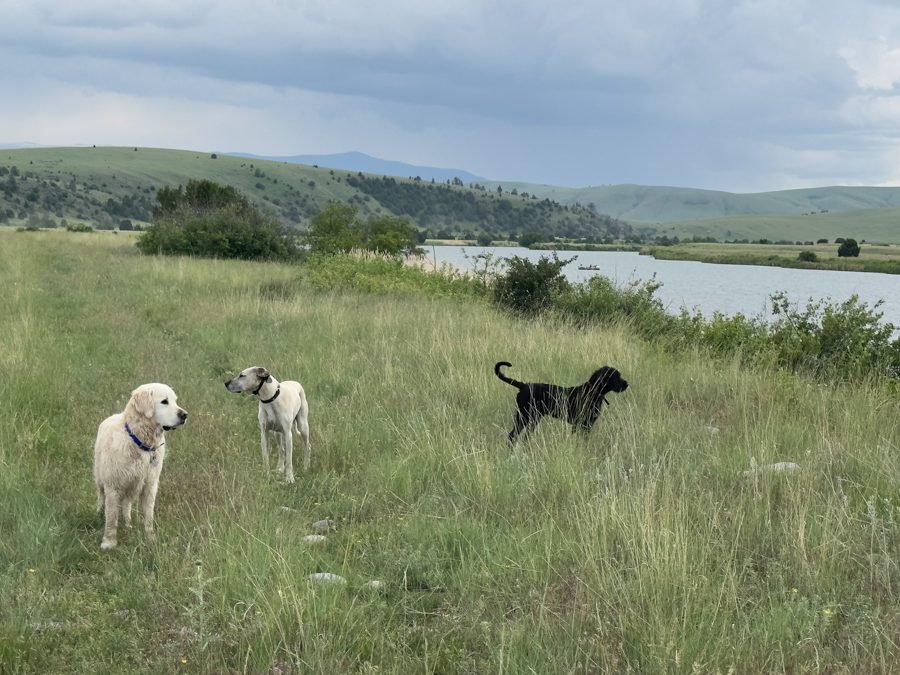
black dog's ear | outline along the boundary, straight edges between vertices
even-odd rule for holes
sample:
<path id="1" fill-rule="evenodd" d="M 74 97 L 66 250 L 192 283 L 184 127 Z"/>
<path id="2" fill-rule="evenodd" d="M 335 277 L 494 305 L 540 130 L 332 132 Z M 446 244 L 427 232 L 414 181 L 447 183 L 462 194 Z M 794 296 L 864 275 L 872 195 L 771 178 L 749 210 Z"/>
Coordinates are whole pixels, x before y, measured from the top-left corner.
<path id="1" fill-rule="evenodd" d="M 269 379 L 270 375 L 266 368 L 262 367 L 258 367 L 255 372 L 258 378 L 264 381 Z"/>

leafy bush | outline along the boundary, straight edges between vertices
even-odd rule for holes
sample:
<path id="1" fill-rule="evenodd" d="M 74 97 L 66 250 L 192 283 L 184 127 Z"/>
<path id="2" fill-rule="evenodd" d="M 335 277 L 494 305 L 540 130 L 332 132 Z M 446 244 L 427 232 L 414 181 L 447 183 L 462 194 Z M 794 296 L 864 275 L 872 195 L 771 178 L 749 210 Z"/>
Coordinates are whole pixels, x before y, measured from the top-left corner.
<path id="1" fill-rule="evenodd" d="M 74 224 L 70 224 L 66 226 L 66 230 L 70 232 L 94 232 L 94 228 L 85 224 L 78 223 Z"/>
<path id="2" fill-rule="evenodd" d="M 858 257 L 860 253 L 860 247 L 854 238 L 847 238 L 841 242 L 837 253 L 838 257 Z"/>
<path id="3" fill-rule="evenodd" d="M 493 295 L 495 302 L 516 312 L 533 315 L 538 314 L 551 307 L 558 296 L 570 288 L 569 282 L 561 274 L 561 269 L 576 258 L 560 259 L 554 252 L 551 258 L 542 256 L 537 263 L 515 255 L 508 260 L 506 273 L 497 277 L 493 287 Z"/>
<path id="4" fill-rule="evenodd" d="M 275 219 L 261 214 L 249 216 L 227 208 L 216 212 L 205 214 L 182 213 L 157 220 L 142 234 L 137 243 L 138 249 L 147 254 L 159 253 L 208 257 L 268 260 L 288 260 L 298 257 L 298 250 L 294 241 L 294 235 Z"/>
<path id="5" fill-rule="evenodd" d="M 157 193 L 159 205 L 154 211 L 154 223 L 138 238 L 137 247 L 146 254 L 170 254 L 209 257 L 272 260 L 288 260 L 298 257 L 295 235 L 271 215 L 262 213 L 234 188 L 205 181 L 189 181 L 186 188 L 162 188 Z"/>
<path id="6" fill-rule="evenodd" d="M 821 301 L 807 303 L 804 309 L 792 309 L 784 292 L 772 295 L 772 307 L 776 320 L 770 328 L 770 341 L 779 365 L 797 371 L 838 380 L 854 380 L 872 373 L 896 377 L 900 374 L 900 340 L 893 340 L 894 325 L 880 322 L 883 315 L 877 311 L 881 301 L 870 307 L 855 295 L 841 303 Z"/>
<path id="7" fill-rule="evenodd" d="M 648 281 L 634 280 L 624 287 L 616 287 L 611 280 L 601 275 L 594 275 L 583 283 L 572 285 L 556 296 L 555 307 L 565 314 L 581 320 L 589 319 L 603 323 L 615 322 L 626 318 L 637 331 L 646 336 L 655 335 L 666 329 L 671 320 L 660 300 L 654 296 L 661 284 L 654 279 Z"/>
<path id="8" fill-rule="evenodd" d="M 815 252 L 807 250 L 803 250 L 798 255 L 798 260 L 806 262 L 817 262 L 818 258 Z"/>

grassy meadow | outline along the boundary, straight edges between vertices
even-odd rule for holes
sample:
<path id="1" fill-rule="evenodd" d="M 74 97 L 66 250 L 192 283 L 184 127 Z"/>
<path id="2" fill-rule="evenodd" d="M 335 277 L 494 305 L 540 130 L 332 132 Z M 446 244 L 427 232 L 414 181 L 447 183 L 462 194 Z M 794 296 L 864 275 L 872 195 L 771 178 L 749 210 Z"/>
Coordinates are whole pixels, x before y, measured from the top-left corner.
<path id="1" fill-rule="evenodd" d="M 837 254 L 839 245 L 834 243 L 805 245 L 768 244 L 683 243 L 672 246 L 646 246 L 641 251 L 660 259 L 689 260 L 716 263 L 777 266 L 811 269 L 826 269 L 848 271 L 859 271 L 900 274 L 900 245 L 877 245 L 865 243 L 860 244 L 860 256 L 839 258 Z M 813 251 L 818 260 L 814 262 L 799 261 L 798 256 L 803 251 Z"/>
<path id="2" fill-rule="evenodd" d="M 864 209 L 860 204 L 853 209 L 851 201 L 847 209 L 836 208 L 834 212 L 798 214 L 787 210 L 783 213 L 739 214 L 669 222 L 659 226 L 659 233 L 683 238 L 698 237 L 714 237 L 720 240 L 758 239 L 803 241 L 827 238 L 831 241 L 838 237 L 846 237 L 883 243 L 897 243 L 900 239 L 900 230 L 897 226 L 900 215 L 900 206 L 882 206 Z M 841 188 L 824 188 L 836 192 L 835 197 L 839 197 Z M 862 190 L 883 190 L 878 188 L 858 188 Z M 882 188 L 886 191 L 895 189 Z"/>
<path id="3" fill-rule="evenodd" d="M 306 282 L 302 266 L 140 256 L 128 234 L 6 231 L 0 231 L 0 667 L 2 673 L 419 673 L 895 672 L 900 659 L 900 497 L 900 420 L 897 390 L 877 381 L 833 387 L 799 377 L 712 360 L 700 351 L 674 354 L 637 338 L 626 325 L 603 330 L 513 319 L 479 300 L 440 298 L 410 291 L 365 293 Z M 158 544 L 146 546 L 140 526 L 120 530 L 117 550 L 100 552 L 101 518 L 94 511 L 92 448 L 98 422 L 123 408 L 132 388 L 150 380 L 170 383 L 191 415 L 185 428 L 171 432 L 157 503 Z M 226 393 L 222 380 L 248 365 L 267 365 L 277 378 L 302 381 L 311 404 L 312 468 L 292 485 L 279 484 L 261 464 L 255 399 Z M 527 441 L 510 450 L 504 440 L 512 420 L 514 389 L 494 378 L 492 366 L 506 358 L 513 378 L 576 384 L 605 362 L 619 367 L 632 387 L 615 396 L 586 440 L 555 420 L 544 421 Z M 335 520 L 324 544 L 304 544 L 314 520 Z M 307 581 L 315 571 L 340 574 L 347 584 L 321 587 Z M 798 462 L 796 473 L 772 473 L 766 463 Z"/>

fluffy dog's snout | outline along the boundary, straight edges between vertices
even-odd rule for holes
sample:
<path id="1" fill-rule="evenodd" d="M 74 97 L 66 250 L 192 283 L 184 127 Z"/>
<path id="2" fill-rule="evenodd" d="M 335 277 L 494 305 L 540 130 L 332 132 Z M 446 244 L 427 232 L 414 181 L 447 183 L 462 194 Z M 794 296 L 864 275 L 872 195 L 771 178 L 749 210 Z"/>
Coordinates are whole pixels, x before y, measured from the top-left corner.
<path id="1" fill-rule="evenodd" d="M 183 422 L 187 420 L 188 414 L 185 410 L 181 409 L 178 411 L 178 415 L 179 419 Z"/>

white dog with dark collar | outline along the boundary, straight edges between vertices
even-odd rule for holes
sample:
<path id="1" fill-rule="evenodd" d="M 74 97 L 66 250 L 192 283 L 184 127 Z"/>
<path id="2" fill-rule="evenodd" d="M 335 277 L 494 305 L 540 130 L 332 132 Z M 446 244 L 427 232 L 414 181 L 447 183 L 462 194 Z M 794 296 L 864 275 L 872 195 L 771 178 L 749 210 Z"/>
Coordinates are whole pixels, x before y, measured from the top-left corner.
<path id="1" fill-rule="evenodd" d="M 267 468 L 269 459 L 267 432 L 272 430 L 280 436 L 280 452 L 277 471 L 282 472 L 287 483 L 294 483 L 294 477 L 292 457 L 293 447 L 292 433 L 296 431 L 301 437 L 304 443 L 303 468 L 308 471 L 310 463 L 310 447 L 308 417 L 309 408 L 303 387 L 296 381 L 278 382 L 264 367 L 251 367 L 245 369 L 237 376 L 224 382 L 227 390 L 233 393 L 249 393 L 259 397 L 258 418 L 261 436 L 262 457 Z"/>

